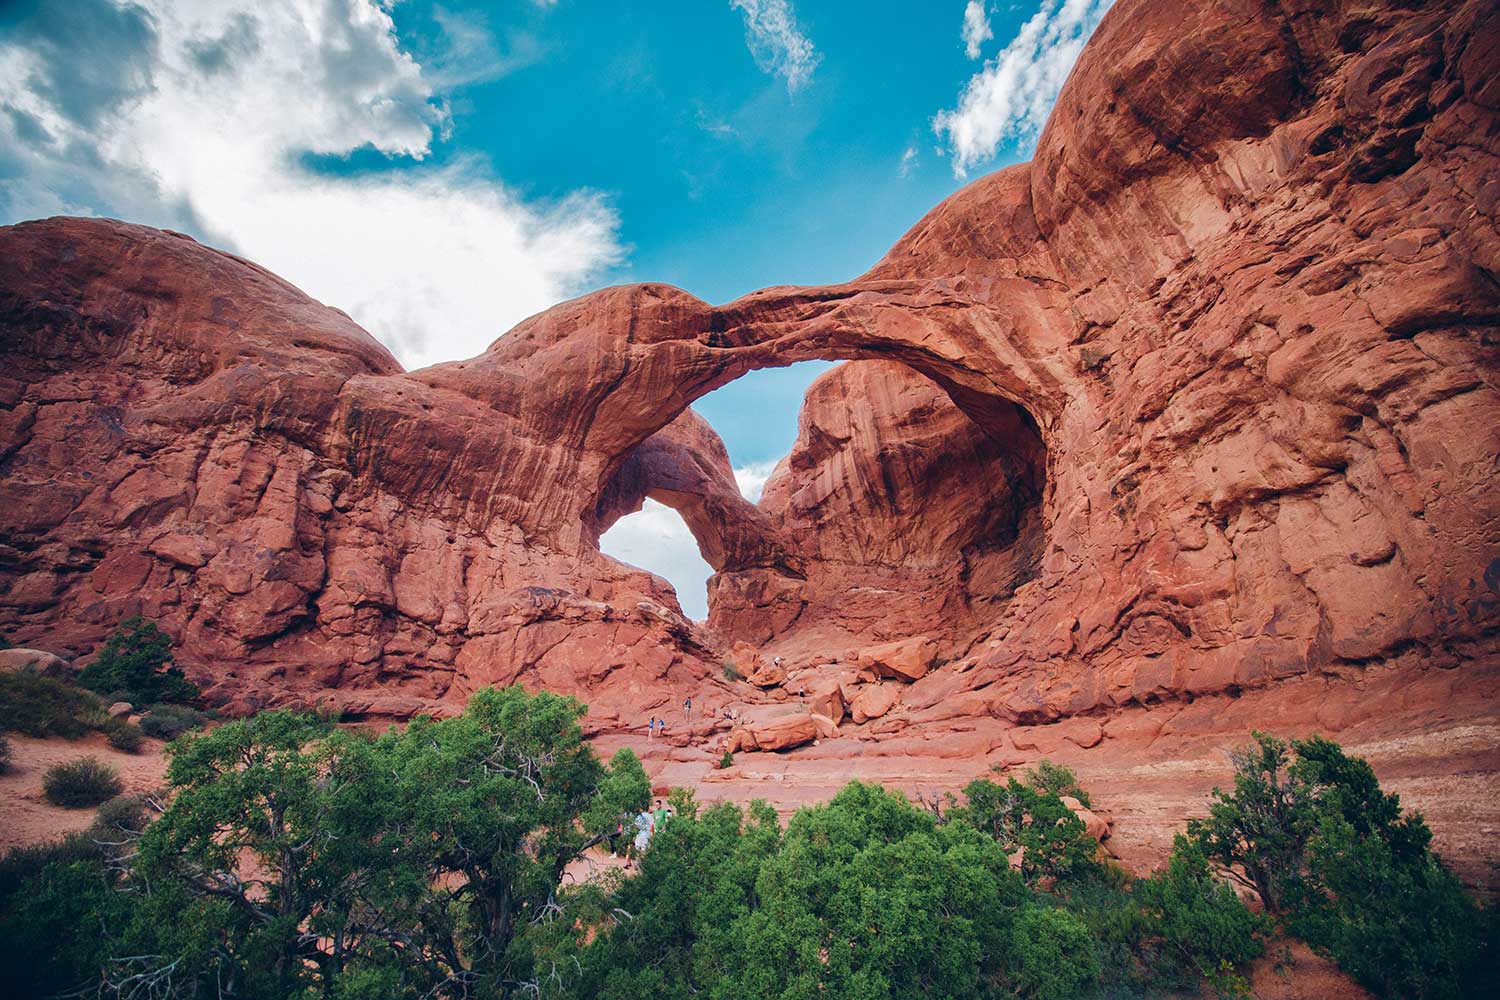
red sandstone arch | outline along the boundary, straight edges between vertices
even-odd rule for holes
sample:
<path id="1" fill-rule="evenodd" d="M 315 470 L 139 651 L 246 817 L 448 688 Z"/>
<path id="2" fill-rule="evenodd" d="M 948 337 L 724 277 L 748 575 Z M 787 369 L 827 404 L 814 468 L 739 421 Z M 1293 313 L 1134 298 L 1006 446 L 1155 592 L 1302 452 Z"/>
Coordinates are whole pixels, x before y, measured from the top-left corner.
<path id="1" fill-rule="evenodd" d="M 177 236 L 106 221 L 54 220 L 7 228 L 0 239 L 3 617 L 14 638 L 83 653 L 125 613 L 149 612 L 182 638 L 182 659 L 225 699 L 338 690 L 431 700 L 514 679 L 584 694 L 603 718 L 642 691 L 712 682 L 716 640 L 677 617 L 656 583 L 600 557 L 592 545 L 603 497 L 624 461 L 705 393 L 748 370 L 810 358 L 884 358 L 917 370 L 981 426 L 1023 408 L 1047 449 L 1046 538 L 1034 578 L 953 641 L 954 665 L 910 692 L 913 711 L 1031 721 L 1284 684 L 1353 684 L 1380 671 L 1429 683 L 1438 668 L 1456 668 L 1455 696 L 1488 689 L 1500 647 L 1500 502 L 1494 489 L 1500 397 L 1493 346 L 1500 315 L 1494 185 L 1500 153 L 1492 2 L 1213 4 L 1120 0 L 1082 56 L 1030 163 L 981 179 L 936 207 L 867 275 L 838 287 L 771 289 L 717 308 L 657 284 L 603 290 L 527 320 L 477 359 L 406 374 L 355 325 L 260 269 Z M 1329 699 L 1358 716 L 1363 701 Z"/>
<path id="2" fill-rule="evenodd" d="M 1042 543 L 1041 501 L 1047 455 L 1033 424 L 1020 408 L 995 403 L 987 415 L 998 419 L 983 429 L 956 407 L 940 387 L 898 362 L 860 361 L 838 367 L 813 383 L 801 414 L 798 441 L 771 479 L 760 506 L 742 499 L 720 440 L 691 410 L 626 454 L 607 485 L 596 511 L 598 533 L 648 496 L 680 512 L 716 574 L 710 580 L 710 624 L 727 641 L 762 643 L 781 637 L 799 616 L 823 621 L 825 641 L 848 643 L 856 635 L 953 634 L 971 626 L 976 610 L 1006 599 L 1020 583 L 1034 575 Z"/>

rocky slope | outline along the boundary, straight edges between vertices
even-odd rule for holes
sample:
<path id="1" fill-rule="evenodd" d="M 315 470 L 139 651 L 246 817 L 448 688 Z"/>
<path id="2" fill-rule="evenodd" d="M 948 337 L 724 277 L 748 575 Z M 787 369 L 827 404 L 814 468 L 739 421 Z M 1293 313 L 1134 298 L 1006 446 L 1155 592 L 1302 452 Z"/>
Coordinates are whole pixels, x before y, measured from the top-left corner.
<path id="1" fill-rule="evenodd" d="M 855 739 L 916 731 L 983 764 L 1012 728 L 1189 716 L 1204 733 L 1241 734 L 1247 726 L 1387 727 L 1386 735 L 1493 723 L 1500 668 L 1500 410 L 1495 343 L 1500 317 L 1500 12 L 1485 0 L 1188 3 L 1121 0 L 1102 23 L 1062 93 L 1033 161 L 982 178 L 936 207 L 867 274 L 838 287 L 769 289 L 717 308 L 661 284 L 605 289 L 525 321 L 477 358 L 406 374 L 364 330 L 258 267 L 175 235 L 101 220 L 56 219 L 0 229 L 0 629 L 25 644 L 83 655 L 126 614 L 147 613 L 180 638 L 182 663 L 231 708 L 316 699 L 383 716 L 456 702 L 479 685 L 520 681 L 584 696 L 596 730 L 622 729 L 692 692 L 703 705 L 818 699 L 860 705 Z M 746 371 L 811 358 L 850 360 L 810 392 L 797 445 L 757 507 L 738 498 L 721 445 L 688 406 Z M 600 555 L 597 534 L 648 495 L 681 509 L 716 569 L 707 627 L 686 621 L 665 583 Z M 726 657 L 753 674 L 779 653 L 790 669 L 759 686 L 725 680 Z M 1284 716 L 1292 690 L 1313 703 Z M 1494 786 L 1492 753 L 1474 779 Z"/>

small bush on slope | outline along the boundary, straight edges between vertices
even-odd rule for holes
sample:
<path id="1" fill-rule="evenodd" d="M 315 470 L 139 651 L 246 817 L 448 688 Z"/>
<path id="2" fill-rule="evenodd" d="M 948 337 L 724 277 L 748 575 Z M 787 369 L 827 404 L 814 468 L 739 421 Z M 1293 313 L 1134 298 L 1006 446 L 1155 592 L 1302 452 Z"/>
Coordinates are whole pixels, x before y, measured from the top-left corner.
<path id="1" fill-rule="evenodd" d="M 195 709 L 177 705 L 156 705 L 140 719 L 139 727 L 146 735 L 166 741 L 172 741 L 186 733 L 205 725 L 209 719 L 207 715 Z"/>
<path id="2" fill-rule="evenodd" d="M 54 804 L 70 808 L 83 808 L 98 805 L 119 794 L 123 787 L 117 771 L 95 758 L 89 757 L 54 766 L 45 773 L 43 785 L 45 797 Z"/>
<path id="3" fill-rule="evenodd" d="M 127 753 L 134 753 L 138 751 L 144 740 L 144 732 L 136 725 L 122 718 L 109 718 L 103 727 L 109 744 L 113 747 Z"/>
<path id="4" fill-rule="evenodd" d="M 1042 759 L 1035 767 L 1028 770 L 1023 777 L 1024 784 L 1041 793 L 1062 796 L 1066 795 L 1078 799 L 1083 806 L 1091 807 L 1092 803 L 1086 790 L 1081 787 L 1074 772 L 1065 765 L 1055 764 L 1047 759 Z"/>
<path id="5" fill-rule="evenodd" d="M 98 698 L 58 680 L 27 670 L 0 672 L 0 729 L 18 732 L 37 737 L 57 736 L 74 739 L 102 726 L 108 717 Z"/>

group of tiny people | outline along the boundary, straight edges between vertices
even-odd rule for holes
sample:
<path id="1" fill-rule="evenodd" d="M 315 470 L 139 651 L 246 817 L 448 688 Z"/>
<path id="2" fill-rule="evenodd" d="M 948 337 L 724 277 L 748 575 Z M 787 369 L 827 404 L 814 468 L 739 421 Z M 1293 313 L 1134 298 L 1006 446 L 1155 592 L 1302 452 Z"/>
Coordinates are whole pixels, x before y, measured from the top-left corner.
<path id="1" fill-rule="evenodd" d="M 667 723 L 664 717 L 657 717 L 653 715 L 648 722 L 648 739 L 654 739 L 665 734 Z M 682 706 L 685 719 L 691 724 L 693 702 L 690 696 L 684 699 Z M 728 721 L 734 721 L 739 717 L 738 712 L 726 705 L 722 710 L 722 717 Z M 704 705 L 703 714 L 706 719 L 714 714 L 710 707 Z"/>
<path id="2" fill-rule="evenodd" d="M 607 838 L 611 858 L 618 858 L 623 847 L 626 869 L 632 868 L 635 858 L 646 849 L 652 836 L 664 827 L 671 818 L 675 816 L 675 811 L 661 799 L 657 797 L 654 809 L 642 809 L 629 823 L 629 828 L 635 831 L 632 837 L 628 836 L 626 820 L 622 819 L 617 824 L 615 832 Z"/>

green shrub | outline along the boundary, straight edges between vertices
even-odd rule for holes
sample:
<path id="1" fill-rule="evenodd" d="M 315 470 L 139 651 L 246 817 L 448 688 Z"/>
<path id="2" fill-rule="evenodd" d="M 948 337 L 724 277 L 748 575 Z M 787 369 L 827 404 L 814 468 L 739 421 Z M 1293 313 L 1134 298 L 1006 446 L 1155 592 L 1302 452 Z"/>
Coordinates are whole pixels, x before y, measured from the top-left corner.
<path id="1" fill-rule="evenodd" d="M 1087 927 L 1078 917 L 1065 910 L 1045 905 L 1030 904 L 1022 908 L 1017 918 L 1012 936 L 1012 961 L 1009 972 L 1021 996 L 1038 1000 L 1071 1000 L 1085 995 L 1099 977 L 1099 964 L 1094 952 L 1094 943 Z"/>
<path id="2" fill-rule="evenodd" d="M 140 795 L 118 795 L 100 806 L 86 835 L 90 840 L 101 843 L 119 842 L 122 838 L 139 833 L 149 821 L 153 812 L 146 798 Z"/>
<path id="3" fill-rule="evenodd" d="M 104 965 L 108 937 L 129 922 L 131 896 L 116 891 L 106 864 L 107 850 L 87 833 L 77 833 L 50 844 L 13 849 L 0 856 L 0 995 L 21 998 L 95 995 Z"/>
<path id="4" fill-rule="evenodd" d="M 44 775 L 43 790 L 48 802 L 69 808 L 79 808 L 95 806 L 119 794 L 123 787 L 117 771 L 95 758 L 84 758 L 52 767 Z"/>
<path id="5" fill-rule="evenodd" d="M 112 718 L 105 724 L 103 728 L 109 743 L 112 747 L 127 753 L 136 753 L 144 741 L 144 734 L 140 727 L 122 718 Z"/>
<path id="6" fill-rule="evenodd" d="M 727 769 L 734 765 L 734 758 L 732 752 L 726 751 L 721 757 L 718 764 L 719 769 Z"/>
<path id="7" fill-rule="evenodd" d="M 1442 998 L 1480 996 L 1498 956 L 1492 917 L 1480 911 L 1430 849 L 1431 834 L 1419 813 L 1403 813 L 1397 796 L 1383 792 L 1368 762 L 1347 756 L 1336 743 L 1317 737 L 1288 743 L 1257 732 L 1255 745 L 1235 753 L 1236 780 L 1233 792 L 1215 790 L 1209 818 L 1189 824 L 1189 834 L 1206 856 L 1231 874 L 1238 868 L 1290 931 L 1336 961 L 1366 988 L 1383 997 Z"/>
<path id="8" fill-rule="evenodd" d="M 1091 801 L 1088 794 L 1078 783 L 1075 773 L 1065 765 L 1055 764 L 1047 759 L 1043 759 L 1035 767 L 1028 770 L 1023 778 L 1023 782 L 1028 786 L 1042 793 L 1060 796 L 1066 795 L 1078 799 L 1083 806 L 1091 808 Z"/>
<path id="9" fill-rule="evenodd" d="M 173 705 L 156 705 L 140 719 L 139 728 L 148 736 L 167 741 L 175 740 L 185 733 L 204 726 L 209 718 L 202 712 L 185 706 Z"/>
<path id="10" fill-rule="evenodd" d="M 96 697 L 58 680 L 27 670 L 0 672 L 0 729 L 19 732 L 36 737 L 58 736 L 73 739 L 99 727 L 106 716 L 102 705 Z"/>
<path id="11" fill-rule="evenodd" d="M 967 823 L 998 841 L 1007 856 L 1020 850 L 1020 871 L 1027 884 L 1054 887 L 1059 883 L 1097 876 L 1100 872 L 1097 843 L 1088 833 L 1082 820 L 1053 793 L 1039 791 L 1012 778 L 1003 785 L 984 779 L 977 779 L 964 788 L 966 805 L 950 810 L 950 820 Z"/>
<path id="12" fill-rule="evenodd" d="M 742 680 L 744 676 L 737 666 L 733 661 L 725 661 L 723 665 L 722 673 L 725 680 L 732 682 Z"/>
<path id="13" fill-rule="evenodd" d="M 1249 911 L 1230 885 L 1214 877 L 1200 845 L 1184 836 L 1177 835 L 1167 869 L 1152 877 L 1136 881 L 1132 894 L 1150 922 L 1153 933 L 1164 941 L 1171 953 L 1211 980 L 1261 955 L 1264 949 L 1262 937 L 1269 929 L 1269 921 Z"/>
<path id="14" fill-rule="evenodd" d="M 191 701 L 199 696 L 198 690 L 172 662 L 171 639 L 152 622 L 136 616 L 124 621 L 106 641 L 93 660 L 79 675 L 80 685 L 96 692 L 127 692 L 126 700 L 136 704 Z"/>
<path id="15" fill-rule="evenodd" d="M 9 739 L 4 733 L 0 733 L 0 774 L 9 770 L 13 752 L 12 745 Z"/>

